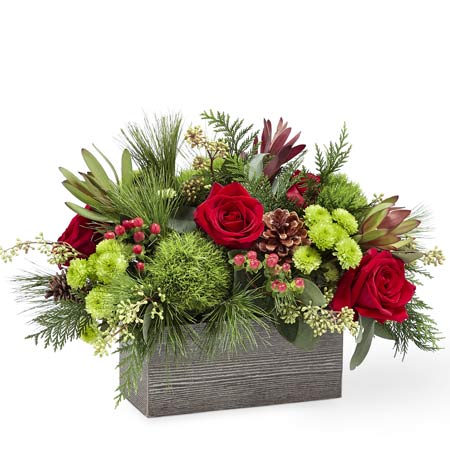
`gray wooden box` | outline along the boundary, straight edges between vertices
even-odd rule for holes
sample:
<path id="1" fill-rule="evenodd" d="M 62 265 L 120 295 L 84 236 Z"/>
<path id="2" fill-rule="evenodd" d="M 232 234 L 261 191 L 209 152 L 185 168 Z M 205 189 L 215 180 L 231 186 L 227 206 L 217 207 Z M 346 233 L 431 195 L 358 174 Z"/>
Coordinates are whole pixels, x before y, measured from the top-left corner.
<path id="1" fill-rule="evenodd" d="M 313 351 L 307 352 L 300 350 L 283 338 L 274 327 L 270 327 L 269 336 L 262 328 L 256 327 L 257 332 L 266 338 L 267 345 L 260 344 L 256 349 L 234 355 L 220 355 L 211 360 L 206 360 L 200 356 L 198 351 L 192 346 L 189 358 L 179 364 L 170 366 L 168 370 L 164 355 L 156 353 L 144 367 L 137 393 L 127 396 L 128 400 L 146 416 L 151 417 L 287 403 L 336 398 L 341 397 L 343 339 L 341 335 L 328 333 L 323 336 Z M 192 325 L 197 328 L 202 325 Z"/>

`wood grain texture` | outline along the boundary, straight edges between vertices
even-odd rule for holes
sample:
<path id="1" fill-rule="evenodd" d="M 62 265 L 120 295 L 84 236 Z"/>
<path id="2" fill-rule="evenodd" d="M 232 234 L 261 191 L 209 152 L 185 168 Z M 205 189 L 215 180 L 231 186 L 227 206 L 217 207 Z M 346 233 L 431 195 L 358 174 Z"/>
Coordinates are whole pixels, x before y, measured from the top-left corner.
<path id="1" fill-rule="evenodd" d="M 343 335 L 329 334 L 323 335 L 314 351 L 306 352 L 298 349 L 279 335 L 275 328 L 271 327 L 267 340 L 267 334 L 262 328 L 256 327 L 257 332 L 266 337 L 268 345 L 260 345 L 255 349 L 235 355 L 221 354 L 213 360 L 204 360 L 192 345 L 189 359 L 180 364 L 167 366 L 164 355 L 156 353 L 144 367 L 142 379 L 137 393 L 129 396 L 128 400 L 146 416 L 151 417 L 228 409 L 336 398 L 341 396 Z M 192 325 L 199 328 L 203 325 Z"/>

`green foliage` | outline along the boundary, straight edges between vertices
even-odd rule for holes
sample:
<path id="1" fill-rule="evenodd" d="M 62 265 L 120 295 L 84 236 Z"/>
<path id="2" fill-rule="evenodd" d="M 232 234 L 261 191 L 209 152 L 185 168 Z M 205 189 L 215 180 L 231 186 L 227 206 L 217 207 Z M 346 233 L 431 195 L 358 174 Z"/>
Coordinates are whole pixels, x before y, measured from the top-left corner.
<path id="1" fill-rule="evenodd" d="M 161 226 L 162 234 L 164 234 L 168 231 L 170 218 L 174 216 L 179 206 L 179 198 L 168 196 L 163 194 L 172 187 L 170 178 L 168 178 L 164 172 L 158 173 L 146 170 L 141 172 L 131 185 L 119 187 L 110 192 L 110 196 L 114 205 L 121 213 L 123 217 L 142 217 L 146 223 L 151 223 L 156 222 Z"/>
<path id="2" fill-rule="evenodd" d="M 330 142 L 329 146 L 324 146 L 325 150 L 324 154 L 316 143 L 316 153 L 315 160 L 318 172 L 321 178 L 321 183 L 326 184 L 330 175 L 340 170 L 348 159 L 352 146 L 347 142 L 348 136 L 348 132 L 345 122 L 340 134 L 338 143 Z"/>
<path id="3" fill-rule="evenodd" d="M 247 189 L 251 196 L 259 200 L 264 207 L 264 211 L 273 211 L 278 208 L 287 209 L 290 211 L 295 211 L 299 212 L 299 208 L 296 207 L 295 203 L 289 200 L 286 196 L 286 190 L 284 184 L 284 179 L 280 179 L 280 183 L 274 187 L 278 188 L 274 193 L 274 188 L 271 184 L 269 179 L 265 176 L 262 176 L 257 178 L 243 182 L 244 187 Z"/>
<path id="4" fill-rule="evenodd" d="M 249 147 L 253 145 L 254 140 L 258 133 L 252 131 L 253 125 L 244 126 L 244 121 L 241 119 L 237 119 L 233 121 L 230 119 L 230 115 L 223 112 L 215 112 L 211 111 L 205 111 L 201 114 L 201 118 L 207 120 L 208 124 L 212 126 L 217 133 L 222 133 L 228 146 L 231 155 L 239 155 L 249 149 Z"/>
<path id="5" fill-rule="evenodd" d="M 215 180 L 220 183 L 225 185 L 231 183 L 232 181 L 245 182 L 248 178 L 248 166 L 243 158 L 238 154 L 234 155 L 231 155 L 226 158 L 225 159 L 222 165 L 215 175 Z"/>
<path id="6" fill-rule="evenodd" d="M 105 170 L 99 161 L 92 153 L 85 149 L 82 149 L 82 156 L 89 170 L 87 173 L 80 173 L 81 179 L 65 168 L 60 167 L 60 171 L 64 175 L 65 179 L 62 183 L 70 193 L 83 203 L 91 206 L 95 210 L 89 210 L 82 207 L 71 202 L 66 202 L 66 205 L 75 212 L 80 215 L 91 220 L 101 222 L 117 222 L 119 217 L 119 212 L 114 206 L 109 196 L 110 190 L 121 185 L 125 186 L 130 183 L 133 177 L 131 158 L 130 153 L 126 150 L 123 151 L 122 158 L 122 178 L 120 181 L 116 171 L 111 163 L 101 151 L 95 148 L 101 155 L 112 170 L 115 177 L 115 182 L 110 180 Z"/>
<path id="7" fill-rule="evenodd" d="M 186 233 L 181 235 L 174 232 L 162 240 L 156 249 L 152 260 L 148 267 L 148 271 L 152 285 L 156 288 L 160 288 L 169 303 L 176 304 L 179 309 L 200 313 L 220 302 L 228 295 L 232 280 L 231 268 L 223 250 L 197 232 Z"/>
<path id="8" fill-rule="evenodd" d="M 181 155 L 182 121 L 182 117 L 178 114 L 174 115 L 164 115 L 160 117 L 155 116 L 153 125 L 147 117 L 145 117 L 143 127 L 135 123 L 130 123 L 126 130 L 122 129 L 121 133 L 123 137 L 123 145 L 129 149 L 133 159 L 143 171 L 150 171 L 155 175 L 160 174 L 164 174 L 171 183 L 175 178 L 176 174 L 176 162 L 177 156 Z"/>
<path id="9" fill-rule="evenodd" d="M 326 183 L 324 183 L 318 196 L 317 203 L 330 211 L 340 208 L 346 210 L 358 219 L 362 217 L 368 204 L 367 200 L 358 183 L 350 182 L 345 174 L 335 174 L 328 177 Z"/>
<path id="10" fill-rule="evenodd" d="M 249 289 L 247 285 L 243 290 L 237 291 L 228 299 L 221 301 L 214 309 L 204 316 L 203 320 L 206 324 L 201 336 L 201 344 L 207 356 L 213 356 L 217 353 L 235 353 L 241 350 L 245 351 L 249 349 L 257 346 L 259 341 L 264 341 L 263 337 L 255 331 L 255 325 L 267 330 L 271 319 L 270 314 L 256 304 L 266 296 L 262 289 Z"/>
<path id="11" fill-rule="evenodd" d="M 45 348 L 51 346 L 55 351 L 62 348 L 68 342 L 80 337 L 92 320 L 84 308 L 84 304 L 70 301 L 61 301 L 57 303 L 52 303 L 47 300 L 40 304 L 41 313 L 32 319 L 31 323 L 39 326 L 40 328 L 37 332 L 26 337 L 28 339 L 34 339 L 36 343 L 43 341 Z"/>
<path id="12" fill-rule="evenodd" d="M 437 327 L 436 323 L 429 315 L 423 312 L 432 309 L 426 303 L 417 297 L 414 297 L 406 306 L 409 318 L 401 322 L 388 321 L 381 325 L 387 333 L 391 336 L 394 341 L 395 356 L 400 353 L 404 359 L 408 350 L 410 342 L 414 343 L 419 349 L 426 351 L 436 351 L 440 349 L 439 342 L 442 338 L 441 334 Z"/>
<path id="13" fill-rule="evenodd" d="M 369 318 L 360 316 L 360 333 L 357 339 L 357 345 L 354 352 L 350 362 L 350 369 L 353 370 L 361 364 L 364 360 L 368 353 L 370 349 L 374 334 L 376 320 Z"/>

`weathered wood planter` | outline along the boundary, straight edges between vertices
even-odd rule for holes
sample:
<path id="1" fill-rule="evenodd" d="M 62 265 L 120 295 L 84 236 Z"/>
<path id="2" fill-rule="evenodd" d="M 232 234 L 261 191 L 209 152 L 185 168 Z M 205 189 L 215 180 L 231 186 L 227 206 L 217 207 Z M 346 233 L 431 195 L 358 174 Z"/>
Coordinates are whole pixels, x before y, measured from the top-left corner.
<path id="1" fill-rule="evenodd" d="M 155 354 L 149 364 L 145 365 L 137 394 L 128 396 L 128 400 L 146 416 L 151 417 L 227 409 L 337 398 L 341 396 L 343 335 L 328 333 L 321 338 L 316 348 L 309 353 L 298 349 L 283 338 L 275 329 L 271 327 L 267 345 L 259 345 L 257 349 L 235 355 L 221 355 L 212 360 L 204 360 L 194 348 L 189 359 L 180 364 L 173 366 L 168 370 L 163 355 Z M 267 338 L 267 333 L 258 327 L 257 332 L 263 334 Z"/>

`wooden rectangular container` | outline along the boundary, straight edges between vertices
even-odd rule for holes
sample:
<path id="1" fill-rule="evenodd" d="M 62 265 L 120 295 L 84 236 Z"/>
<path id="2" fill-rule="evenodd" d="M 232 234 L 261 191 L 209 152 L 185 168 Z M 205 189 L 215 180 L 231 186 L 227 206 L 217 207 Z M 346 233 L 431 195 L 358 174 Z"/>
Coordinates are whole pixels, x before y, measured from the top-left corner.
<path id="1" fill-rule="evenodd" d="M 283 338 L 274 327 L 270 327 L 269 338 L 263 328 L 256 327 L 257 331 L 269 341 L 267 345 L 260 344 L 256 349 L 236 355 L 219 355 L 213 360 L 204 360 L 193 347 L 189 358 L 182 363 L 171 366 L 168 371 L 163 355 L 155 353 L 149 364 L 145 365 L 137 393 L 129 396 L 128 400 L 146 416 L 151 417 L 287 403 L 336 398 L 341 397 L 343 338 L 338 334 L 324 334 L 313 351 L 307 352 L 300 350 Z"/>

